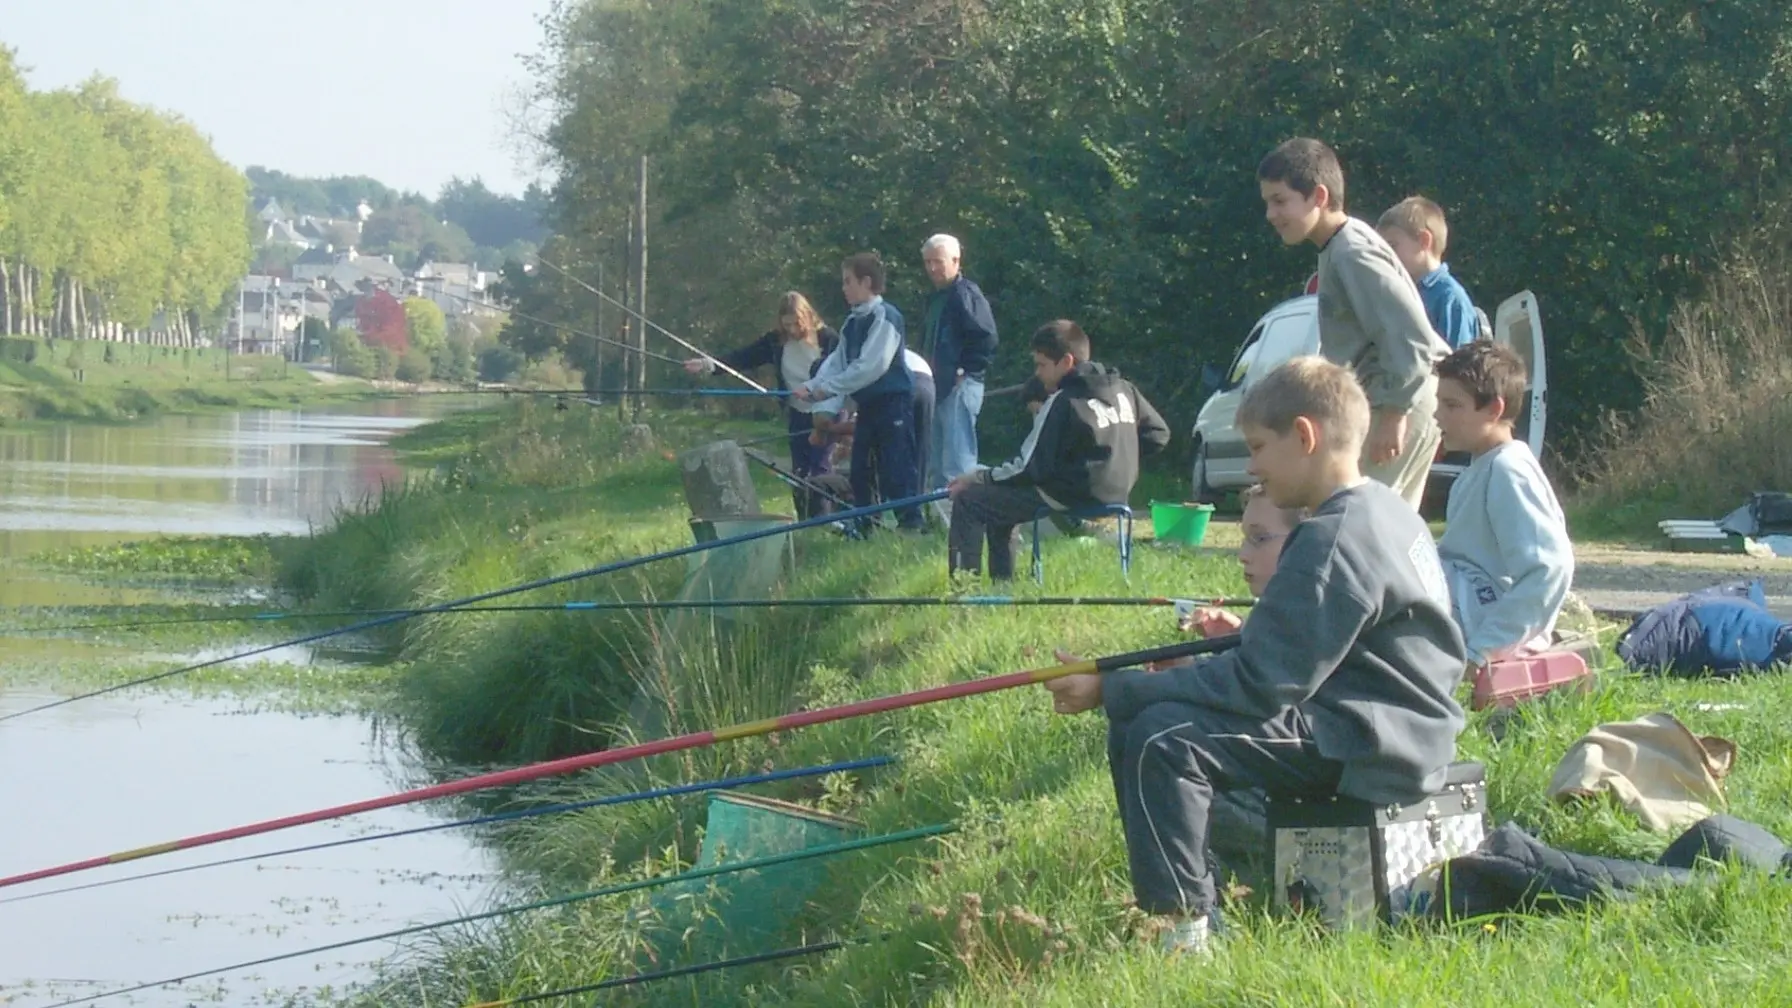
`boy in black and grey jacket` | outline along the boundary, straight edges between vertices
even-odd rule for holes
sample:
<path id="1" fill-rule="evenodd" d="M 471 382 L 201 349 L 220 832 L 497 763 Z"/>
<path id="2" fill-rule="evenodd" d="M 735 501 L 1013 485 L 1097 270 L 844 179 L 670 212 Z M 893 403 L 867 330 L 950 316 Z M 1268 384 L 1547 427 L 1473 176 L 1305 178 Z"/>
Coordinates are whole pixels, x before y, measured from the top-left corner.
<path id="1" fill-rule="evenodd" d="M 1100 675 L 1073 675 L 1048 683 L 1057 712 L 1068 714 L 1104 707 L 1109 719 L 1109 759 L 1139 908 L 1169 918 L 1165 944 L 1176 951 L 1204 949 L 1216 891 L 1205 860 L 1209 814 L 1214 793 L 1262 788 L 1281 795 L 1322 798 L 1340 794 L 1379 805 L 1408 803 L 1440 788 L 1465 718 L 1453 695 L 1465 671 L 1466 649 L 1453 617 L 1442 569 L 1428 526 L 1395 491 L 1362 475 L 1357 461 L 1370 423 L 1369 402 L 1349 370 L 1318 357 L 1301 357 L 1274 370 L 1246 395 L 1237 418 L 1251 453 L 1250 470 L 1276 506 L 1312 508 L 1292 532 L 1235 649 L 1207 660 L 1157 671 L 1129 670 Z"/>
<path id="2" fill-rule="evenodd" d="M 1040 328 L 1031 339 L 1037 377 L 1048 393 L 1016 458 L 995 469 L 978 469 L 955 478 L 948 487 L 954 502 L 949 535 L 949 571 L 979 572 L 984 539 L 988 539 L 990 576 L 1007 581 L 1013 577 L 1013 547 L 1018 525 L 1033 520 L 1042 507 L 1061 512 L 1108 504 L 1125 504 L 1139 473 L 1139 458 L 1164 449 L 1171 435 L 1162 418 L 1131 383 L 1091 359 L 1090 340 L 1074 322 L 1059 319 Z"/>

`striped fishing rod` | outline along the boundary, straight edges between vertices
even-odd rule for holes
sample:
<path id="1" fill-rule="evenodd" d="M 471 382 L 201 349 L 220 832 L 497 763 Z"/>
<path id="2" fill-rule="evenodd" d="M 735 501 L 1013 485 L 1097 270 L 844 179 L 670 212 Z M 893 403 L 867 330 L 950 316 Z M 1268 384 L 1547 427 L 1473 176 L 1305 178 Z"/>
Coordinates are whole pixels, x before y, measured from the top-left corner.
<path id="1" fill-rule="evenodd" d="M 382 932 L 101 992 L 57 1002 L 47 1008 L 62 1008 L 280 962 L 477 922 L 590 901 L 599 898 L 697 880 L 925 839 L 956 832 L 957 826 L 946 823 L 807 848 L 798 851 L 695 868 L 680 873 L 630 881 L 591 890 Z"/>
<path id="2" fill-rule="evenodd" d="M 1201 608 L 1247 608 L 1256 602 L 1249 597 L 1197 599 L 1118 596 L 1028 596 L 966 595 L 958 596 L 828 597 L 771 599 L 618 600 L 460 607 L 441 611 L 417 609 L 297 611 L 187 617 L 132 621 L 77 623 L 5 629 L 5 635 L 146 628 L 176 625 L 318 620 L 352 618 L 359 619 L 398 615 L 436 615 L 730 609 L 883 607 L 1177 607 L 1179 615 Z"/>
<path id="3" fill-rule="evenodd" d="M 590 809 L 707 792 L 732 790 L 747 786 L 875 768 L 896 762 L 892 756 L 877 756 L 864 759 L 684 784 L 567 803 L 560 803 L 305 845 L 51 889 L 0 899 L 0 904 L 28 901 L 46 897 L 217 867 L 292 856 L 358 844 L 453 829 L 571 813 Z"/>
<path id="4" fill-rule="evenodd" d="M 490 591 L 428 607 L 401 611 L 199 662 L 26 708 L 0 716 L 0 723 L 94 697 L 166 679 L 221 664 L 337 636 L 363 631 L 421 616 L 463 608 L 494 599 L 597 576 L 804 529 L 920 505 L 947 496 L 946 490 L 939 491 L 742 533 L 736 535 L 618 561 Z"/>
<path id="5" fill-rule="evenodd" d="M 1237 635 L 1189 641 L 1126 653 L 976 679 L 722 727 L 489 773 L 151 845 L 0 878 L 1 888 L 378 810 L 516 784 L 743 739 L 1053 681 L 1070 675 L 1100 673 L 1222 651 L 1238 645 Z"/>

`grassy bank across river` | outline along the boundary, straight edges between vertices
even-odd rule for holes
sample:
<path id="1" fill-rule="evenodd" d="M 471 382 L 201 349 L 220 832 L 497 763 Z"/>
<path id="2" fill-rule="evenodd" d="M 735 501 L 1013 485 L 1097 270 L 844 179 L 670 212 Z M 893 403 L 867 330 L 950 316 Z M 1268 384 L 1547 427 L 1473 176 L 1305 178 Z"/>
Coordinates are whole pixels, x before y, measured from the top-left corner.
<path id="1" fill-rule="evenodd" d="M 157 413 L 183 413 L 227 409 L 286 407 L 374 395 L 373 385 L 357 379 L 323 380 L 301 366 L 265 356 L 228 355 L 221 349 L 188 349 L 86 340 L 57 340 L 53 346 L 38 340 L 35 358 L 28 362 L 9 356 L 0 356 L 0 424 L 63 420 L 113 422 L 137 420 Z M 8 349 L 30 341 L 15 336 L 7 340 Z"/>

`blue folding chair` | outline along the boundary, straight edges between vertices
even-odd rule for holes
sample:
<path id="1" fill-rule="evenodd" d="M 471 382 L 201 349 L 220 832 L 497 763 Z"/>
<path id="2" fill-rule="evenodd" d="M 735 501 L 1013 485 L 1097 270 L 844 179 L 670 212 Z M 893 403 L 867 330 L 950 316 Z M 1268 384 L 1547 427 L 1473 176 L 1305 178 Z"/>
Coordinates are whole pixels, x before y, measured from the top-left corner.
<path id="1" fill-rule="evenodd" d="M 1112 516 L 1117 518 L 1119 527 L 1118 546 L 1123 579 L 1129 577 L 1132 540 L 1133 512 L 1127 504 L 1111 504 L 1061 511 L 1057 511 L 1047 506 L 1042 506 L 1033 518 L 1032 537 L 1032 573 L 1036 583 L 1043 584 L 1043 564 L 1041 546 L 1040 521 L 1058 514 L 1072 518 L 1095 518 Z"/>

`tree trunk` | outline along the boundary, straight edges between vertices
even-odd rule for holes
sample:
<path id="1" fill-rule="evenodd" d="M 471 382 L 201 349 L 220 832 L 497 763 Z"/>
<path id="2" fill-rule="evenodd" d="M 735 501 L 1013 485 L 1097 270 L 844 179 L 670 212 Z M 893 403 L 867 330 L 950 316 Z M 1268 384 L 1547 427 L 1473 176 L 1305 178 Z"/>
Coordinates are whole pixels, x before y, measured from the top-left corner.
<path id="1" fill-rule="evenodd" d="M 13 316 L 13 299 L 11 289 L 11 272 L 4 257 L 0 257 L 0 336 L 8 336 L 13 334 L 12 320 Z"/>

